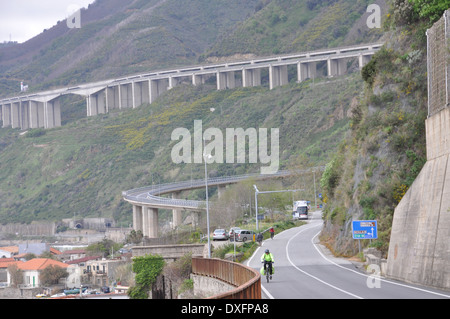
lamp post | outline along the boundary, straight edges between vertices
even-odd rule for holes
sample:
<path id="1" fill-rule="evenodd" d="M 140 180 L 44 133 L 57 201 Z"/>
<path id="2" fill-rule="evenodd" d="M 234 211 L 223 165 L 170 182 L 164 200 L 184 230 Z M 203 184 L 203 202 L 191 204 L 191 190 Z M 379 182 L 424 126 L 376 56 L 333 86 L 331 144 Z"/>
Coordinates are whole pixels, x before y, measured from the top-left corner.
<path id="1" fill-rule="evenodd" d="M 256 221 L 256 230 L 259 230 L 258 215 L 258 207 L 257 196 L 259 192 L 259 191 L 256 185 L 253 185 L 253 186 L 255 190 L 255 211 L 256 215 L 255 213 Z"/>
<path id="2" fill-rule="evenodd" d="M 258 215 L 258 209 L 257 196 L 260 192 L 262 194 L 266 193 L 270 193 L 287 192 L 304 191 L 304 189 L 285 190 L 275 191 L 259 191 L 256 185 L 253 185 L 253 186 L 255 190 L 255 203 L 256 209 L 255 207 L 256 213 L 256 230 L 259 230 Z"/>
<path id="3" fill-rule="evenodd" d="M 207 228 L 208 248 L 208 258 L 211 258 L 211 252 L 210 235 L 210 231 L 209 212 L 209 205 L 208 194 L 207 167 L 207 158 L 211 158 L 211 154 L 207 155 L 206 152 L 205 143 L 205 139 L 203 139 L 203 143 L 204 151 L 203 155 L 205 164 L 205 178 L 206 198 L 206 203 L 207 223 Z"/>

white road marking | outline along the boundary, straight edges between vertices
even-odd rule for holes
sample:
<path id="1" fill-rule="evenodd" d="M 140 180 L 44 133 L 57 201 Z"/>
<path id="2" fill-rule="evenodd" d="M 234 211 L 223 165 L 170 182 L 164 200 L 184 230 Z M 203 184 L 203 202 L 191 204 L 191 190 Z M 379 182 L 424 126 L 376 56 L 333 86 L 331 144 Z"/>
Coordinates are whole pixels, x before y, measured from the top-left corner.
<path id="1" fill-rule="evenodd" d="M 313 227 L 321 226 L 323 224 L 318 224 L 309 228 L 305 228 L 300 231 L 292 237 L 289 240 L 286 246 L 286 255 L 288 260 L 294 268 L 306 275 L 330 287 L 337 290 L 349 295 L 355 298 L 362 299 L 364 299 L 361 297 L 356 295 L 337 287 L 317 277 L 312 275 L 296 266 L 292 261 L 290 258 L 288 250 L 289 245 L 291 241 L 292 240 L 301 233 L 306 230 L 308 230 Z"/>

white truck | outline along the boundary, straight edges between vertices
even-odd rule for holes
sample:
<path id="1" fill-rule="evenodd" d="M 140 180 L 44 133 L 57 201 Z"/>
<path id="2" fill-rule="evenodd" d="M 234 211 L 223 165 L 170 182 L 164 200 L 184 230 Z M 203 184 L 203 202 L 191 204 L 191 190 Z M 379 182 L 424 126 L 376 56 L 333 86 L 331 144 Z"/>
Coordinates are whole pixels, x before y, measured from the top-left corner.
<path id="1" fill-rule="evenodd" d="M 292 216 L 293 214 L 293 219 L 308 219 L 308 202 L 304 200 L 300 200 L 302 201 L 294 201 L 293 204 L 293 211 Z"/>

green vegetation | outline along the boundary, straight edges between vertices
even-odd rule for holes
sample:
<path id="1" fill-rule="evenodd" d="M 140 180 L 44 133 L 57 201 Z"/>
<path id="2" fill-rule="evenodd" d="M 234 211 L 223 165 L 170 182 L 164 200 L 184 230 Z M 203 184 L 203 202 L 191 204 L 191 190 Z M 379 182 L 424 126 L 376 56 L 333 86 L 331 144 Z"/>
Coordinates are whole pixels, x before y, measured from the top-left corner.
<path id="1" fill-rule="evenodd" d="M 0 129 L 0 222 L 5 223 L 30 223 L 36 220 L 56 221 L 68 217 L 113 217 L 118 225 L 130 225 L 132 208 L 122 200 L 121 191 L 137 187 L 202 177 L 204 172 L 202 164 L 174 164 L 170 158 L 170 150 L 176 142 L 171 140 L 171 131 L 180 126 L 192 131 L 194 120 L 202 120 L 203 128 L 280 128 L 280 169 L 303 168 L 327 165 L 319 184 L 323 189 L 326 227 L 322 237 L 337 254 L 352 255 L 357 249 L 350 239 L 349 222 L 352 218 L 375 218 L 379 220 L 379 241 L 372 243 L 386 253 L 394 209 L 414 180 L 425 162 L 426 74 L 425 30 L 449 7 L 449 1 L 393 0 L 391 9 L 383 19 L 384 29 L 368 29 L 361 19 L 372 0 L 323 0 L 319 1 L 265 0 L 215 2 L 205 0 L 187 1 L 136 1 L 131 5 L 57 38 L 33 53 L 32 60 L 0 64 L 0 88 L 2 96 L 16 92 L 21 78 L 34 90 L 177 66 L 213 62 L 219 59 L 237 59 L 246 54 L 261 56 L 378 41 L 385 31 L 387 43 L 359 73 L 356 63 L 349 62 L 350 75 L 333 79 L 317 78 L 296 84 L 295 68 L 289 68 L 289 85 L 269 91 L 267 72 L 262 72 L 262 87 L 217 91 L 212 81 L 198 87 L 182 84 L 165 93 L 154 103 L 131 110 L 114 110 L 108 114 L 85 119 L 84 100 L 72 97 L 62 101 L 63 126 L 52 130 L 31 130 L 23 135 L 12 129 Z M 209 164 L 210 176 L 232 175 L 260 171 L 256 164 Z M 294 185 L 301 189 L 312 184 L 312 176 L 300 177 L 278 186 Z M 241 189 L 233 194 L 235 202 L 247 204 L 252 195 Z M 185 194 L 189 198 L 205 198 L 204 189 Z M 94 8 L 102 9 L 112 1 L 95 1 Z M 325 65 L 318 63 L 318 75 L 325 75 Z M 243 208 L 236 220 L 248 218 Z M 231 223 L 218 218 L 215 225 Z M 170 213 L 162 212 L 162 223 Z M 309 190 L 300 196 L 311 198 Z"/>
<path id="2" fill-rule="evenodd" d="M 391 38 L 363 69 L 362 76 L 366 83 L 365 94 L 352 113 L 350 134 L 342 141 L 337 153 L 327 165 L 321 180 L 322 187 L 329 203 L 325 210 L 326 226 L 321 238 L 336 254 L 351 255 L 356 253 L 357 247 L 351 236 L 349 226 L 352 219 L 378 219 L 379 238 L 371 244 L 386 253 L 388 248 L 394 209 L 414 181 L 426 161 L 425 122 L 427 111 L 426 43 L 425 30 L 435 19 L 433 15 L 439 9 L 438 2 L 427 2 L 429 6 L 422 1 L 405 1 L 397 0 L 392 8 L 385 26 L 391 34 Z"/>
<path id="3" fill-rule="evenodd" d="M 150 290 L 157 277 L 162 273 L 165 263 L 162 257 L 158 255 L 145 255 L 147 256 L 135 257 L 133 260 L 132 271 L 136 274 L 135 281 L 135 286 L 131 287 L 128 292 L 128 296 L 132 299 L 148 299 Z"/>
<path id="4" fill-rule="evenodd" d="M 225 132 L 225 128 L 276 127 L 280 128 L 280 169 L 298 166 L 309 167 L 325 163 L 347 130 L 350 119 L 345 115 L 353 98 L 361 89 L 360 75 L 354 73 L 345 78 L 329 81 L 318 79 L 300 84 L 294 83 L 272 90 L 265 87 L 246 88 L 218 91 L 211 85 L 196 87 L 189 85 L 181 85 L 169 91 L 151 105 L 141 107 L 78 120 L 52 130 L 30 130 L 26 135 L 20 135 L 18 130 L 0 129 L 0 143 L 2 150 L 0 154 L 0 193 L 3 199 L 0 205 L 1 223 L 29 223 L 34 220 L 46 220 L 53 221 L 74 217 L 113 217 L 119 225 L 128 225 L 131 221 L 130 206 L 122 200 L 121 191 L 148 185 L 203 177 L 204 167 L 200 164 L 174 164 L 170 158 L 171 150 L 177 141 L 171 141 L 171 132 L 178 127 L 184 127 L 192 131 L 194 120 L 199 119 L 203 121 L 203 128 L 216 127 Z M 213 164 L 209 165 L 210 176 L 233 175 L 259 171 L 259 165 L 241 164 Z M 204 192 L 194 192 L 191 198 L 204 198 Z M 70 108 L 71 104 L 62 106 Z"/>

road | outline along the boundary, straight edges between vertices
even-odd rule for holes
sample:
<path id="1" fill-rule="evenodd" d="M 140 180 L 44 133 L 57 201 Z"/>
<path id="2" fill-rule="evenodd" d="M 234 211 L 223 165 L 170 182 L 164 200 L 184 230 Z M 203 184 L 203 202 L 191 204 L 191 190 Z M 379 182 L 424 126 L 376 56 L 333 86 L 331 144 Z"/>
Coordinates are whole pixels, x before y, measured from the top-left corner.
<path id="1" fill-rule="evenodd" d="M 319 244 L 318 236 L 323 224 L 320 212 L 314 212 L 306 225 L 290 229 L 275 235 L 274 240 L 268 239 L 263 244 L 247 262 L 248 266 L 259 270 L 261 266 L 260 258 L 265 249 L 269 249 L 274 255 L 276 271 L 271 282 L 266 283 L 266 279 L 262 277 L 262 289 L 264 298 L 275 299 L 368 299 L 429 299 L 450 298 L 450 293 L 430 288 L 421 287 L 387 279 L 383 277 L 370 276 L 359 270 L 352 262 L 342 258 L 336 258 L 323 246 Z"/>

